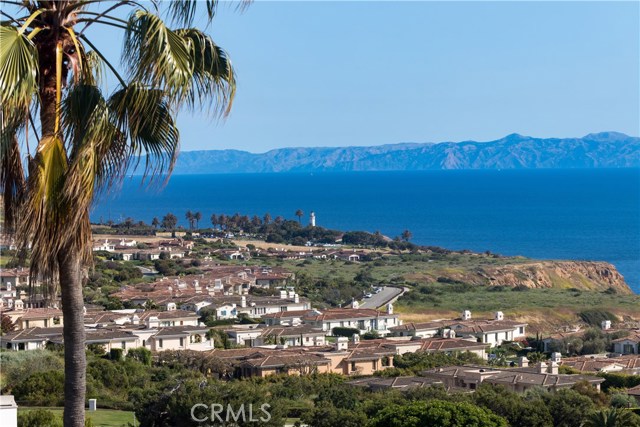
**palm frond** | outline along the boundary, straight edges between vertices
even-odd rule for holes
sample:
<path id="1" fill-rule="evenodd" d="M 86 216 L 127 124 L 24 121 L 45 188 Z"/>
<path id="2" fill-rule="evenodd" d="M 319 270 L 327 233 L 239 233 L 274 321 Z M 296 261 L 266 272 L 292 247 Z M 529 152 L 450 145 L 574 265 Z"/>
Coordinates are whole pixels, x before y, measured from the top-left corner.
<path id="1" fill-rule="evenodd" d="M 112 121 L 124 135 L 128 136 L 129 146 L 127 164 L 131 158 L 135 162 L 132 167 L 137 167 L 141 157 L 145 155 L 145 169 L 144 174 L 152 178 L 163 173 L 170 174 L 176 161 L 179 145 L 179 132 L 177 128 L 164 92 L 158 89 L 149 88 L 138 83 L 134 83 L 114 93 L 108 101 L 109 109 L 112 115 Z"/>
<path id="2" fill-rule="evenodd" d="M 25 188 L 25 176 L 22 163 L 18 141 L 17 134 L 13 132 L 13 135 L 4 137 L 1 148 L 2 152 L 0 157 L 0 190 L 3 196 L 4 220 L 4 226 L 10 233 L 13 232 L 18 219 Z"/>
<path id="3" fill-rule="evenodd" d="M 32 247 L 31 260 L 31 269 L 32 277 L 47 279 L 52 282 L 57 274 L 57 257 L 60 247 L 64 246 L 71 236 L 60 233 L 64 224 L 64 220 L 59 209 L 59 204 L 64 184 L 64 177 L 67 170 L 67 160 L 63 141 L 56 135 L 43 137 L 40 144 L 39 149 L 32 163 L 27 184 L 27 195 L 22 206 L 23 219 L 20 223 L 17 235 L 21 239 L 20 246 L 26 248 L 30 242 Z"/>
<path id="4" fill-rule="evenodd" d="M 167 13 L 172 23 L 182 26 L 189 27 L 193 25 L 195 16 L 198 16 L 197 11 L 198 5 L 205 4 L 207 21 L 210 23 L 215 16 L 220 0 L 172 0 L 168 6 Z M 237 9 L 242 10 L 246 9 L 252 2 L 251 0 L 242 0 L 238 2 Z"/>
<path id="5" fill-rule="evenodd" d="M 95 86 L 99 86 L 103 81 L 105 73 L 105 65 L 99 55 L 94 51 L 90 51 L 85 53 L 84 57 L 85 63 L 82 69 L 83 74 L 82 79 L 82 83 Z"/>
<path id="6" fill-rule="evenodd" d="M 38 56 L 36 48 L 32 42 L 15 28 L 11 26 L 0 26 L 0 100 L 4 105 L 8 105 L 12 108 L 24 109 L 28 107 L 37 90 Z"/>
<path id="7" fill-rule="evenodd" d="M 226 52 L 214 43 L 208 35 L 196 29 L 175 30 L 177 34 L 184 38 L 187 42 L 193 65 L 193 74 L 191 86 L 187 92 L 185 101 L 190 108 L 215 106 L 215 113 L 227 115 L 231 109 L 236 87 L 235 73 L 230 60 Z"/>
<path id="8" fill-rule="evenodd" d="M 193 66 L 186 41 L 176 33 L 169 29 L 157 15 L 139 10 L 136 10 L 130 17 L 128 28 L 125 33 L 125 41 L 122 59 L 123 64 L 129 71 L 129 75 L 132 80 L 167 91 L 170 99 L 182 99 L 184 91 L 188 89 L 193 72 Z"/>

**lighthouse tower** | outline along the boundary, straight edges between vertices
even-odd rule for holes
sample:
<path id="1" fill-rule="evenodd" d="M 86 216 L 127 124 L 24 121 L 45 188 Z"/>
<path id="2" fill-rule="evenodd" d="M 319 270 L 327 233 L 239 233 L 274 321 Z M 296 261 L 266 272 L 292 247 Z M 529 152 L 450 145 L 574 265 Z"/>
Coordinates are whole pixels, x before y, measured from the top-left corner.
<path id="1" fill-rule="evenodd" d="M 311 227 L 315 227 L 316 226 L 316 222 L 315 213 L 312 211 L 310 214 L 310 221 L 309 223 Z"/>

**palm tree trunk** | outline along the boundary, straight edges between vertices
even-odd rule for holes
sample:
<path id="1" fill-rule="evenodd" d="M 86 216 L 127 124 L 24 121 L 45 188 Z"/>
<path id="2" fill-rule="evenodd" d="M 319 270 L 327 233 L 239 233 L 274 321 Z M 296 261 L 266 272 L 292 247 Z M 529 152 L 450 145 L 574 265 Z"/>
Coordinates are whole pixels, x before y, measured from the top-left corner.
<path id="1" fill-rule="evenodd" d="M 64 396 L 64 427 L 84 427 L 85 419 L 86 367 L 84 317 L 84 306 L 82 290 L 82 270 L 80 258 L 75 250 L 71 249 L 58 255 L 60 283 L 62 292 L 62 300 L 65 371 Z"/>

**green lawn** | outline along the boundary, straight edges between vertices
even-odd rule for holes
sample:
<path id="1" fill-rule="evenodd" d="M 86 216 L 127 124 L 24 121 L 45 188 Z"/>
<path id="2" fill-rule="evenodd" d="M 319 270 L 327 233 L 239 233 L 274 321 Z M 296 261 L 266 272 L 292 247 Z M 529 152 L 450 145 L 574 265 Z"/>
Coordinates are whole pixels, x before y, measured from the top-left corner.
<path id="1" fill-rule="evenodd" d="M 129 411 L 123 411 L 107 409 L 100 409 L 100 408 L 93 412 L 86 411 L 86 417 L 91 419 L 95 427 L 127 427 L 129 424 L 134 425 L 134 413 Z M 62 418 L 63 409 L 55 407 L 39 408 L 29 407 L 31 408 L 23 407 L 18 409 L 21 411 L 28 411 L 36 409 L 47 409 L 57 414 Z"/>

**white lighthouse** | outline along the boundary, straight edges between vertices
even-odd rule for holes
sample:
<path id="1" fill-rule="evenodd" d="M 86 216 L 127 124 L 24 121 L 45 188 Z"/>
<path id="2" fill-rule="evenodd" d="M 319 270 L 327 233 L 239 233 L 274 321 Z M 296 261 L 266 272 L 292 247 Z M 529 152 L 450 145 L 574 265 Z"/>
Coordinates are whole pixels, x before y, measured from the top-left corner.
<path id="1" fill-rule="evenodd" d="M 312 211 L 310 214 L 310 221 L 309 223 L 311 227 L 315 227 L 316 226 L 316 222 L 315 213 Z"/>

